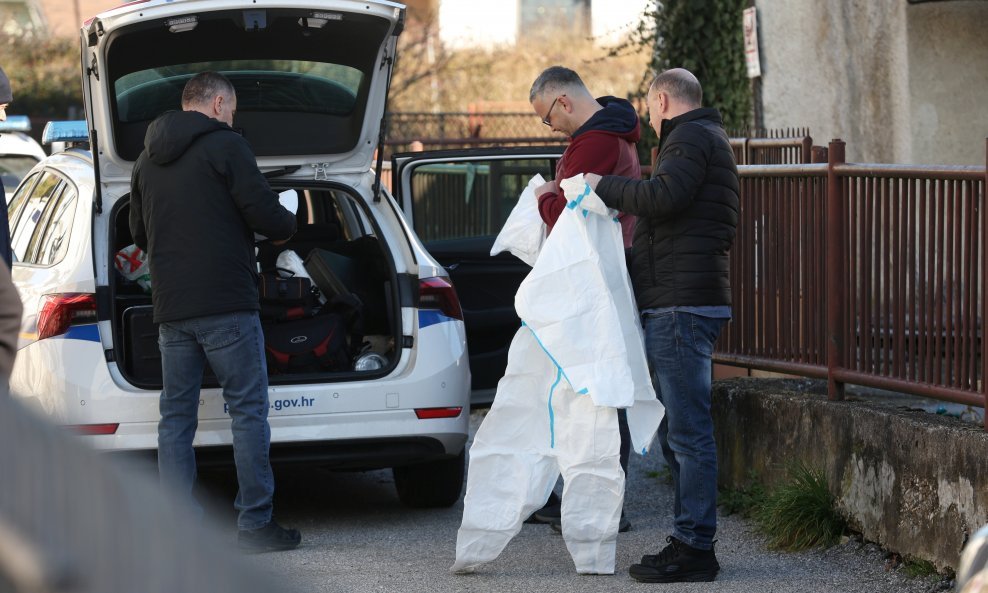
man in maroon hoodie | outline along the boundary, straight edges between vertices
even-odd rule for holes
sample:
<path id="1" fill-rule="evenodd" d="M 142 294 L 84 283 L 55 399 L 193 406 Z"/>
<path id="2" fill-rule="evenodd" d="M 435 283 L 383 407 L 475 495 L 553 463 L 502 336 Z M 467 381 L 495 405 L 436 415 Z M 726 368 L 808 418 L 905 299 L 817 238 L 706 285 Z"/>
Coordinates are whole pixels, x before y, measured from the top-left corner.
<path id="1" fill-rule="evenodd" d="M 555 179 L 536 189 L 540 213 L 550 232 L 567 202 L 557 182 L 577 174 L 620 175 L 633 178 L 641 177 L 640 166 L 635 145 L 640 137 L 640 126 L 638 114 L 627 100 L 609 96 L 595 99 L 576 72 L 561 66 L 552 66 L 541 73 L 533 83 L 530 93 L 530 102 L 544 124 L 570 138 L 570 143 L 557 164 Z M 621 219 L 626 249 L 630 246 L 635 217 L 622 215 Z"/>
<path id="2" fill-rule="evenodd" d="M 628 101 L 610 96 L 595 99 L 576 72 L 562 66 L 553 66 L 543 71 L 535 80 L 530 91 L 530 103 L 545 125 L 569 137 L 570 142 L 557 164 L 554 179 L 537 188 L 535 193 L 539 201 L 539 211 L 550 232 L 568 201 L 558 186 L 558 182 L 578 174 L 618 175 L 640 179 L 640 166 L 635 144 L 640 138 L 640 126 L 638 114 Z M 528 521 L 547 523 L 558 529 L 561 515 L 561 508 L 559 498 L 553 493 L 545 507 L 534 513 Z M 630 450 L 630 435 L 624 410 L 619 410 L 619 423 L 621 434 L 620 460 L 626 475 Z M 621 222 L 625 249 L 630 248 L 636 217 L 622 213 L 618 216 Z M 623 533 L 632 527 L 622 513 L 619 529 Z"/>

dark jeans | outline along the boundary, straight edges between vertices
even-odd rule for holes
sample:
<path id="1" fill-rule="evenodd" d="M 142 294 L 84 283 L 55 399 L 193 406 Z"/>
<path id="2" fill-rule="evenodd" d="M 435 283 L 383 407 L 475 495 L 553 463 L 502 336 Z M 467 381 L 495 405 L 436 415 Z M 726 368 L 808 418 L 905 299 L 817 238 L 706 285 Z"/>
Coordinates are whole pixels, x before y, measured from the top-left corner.
<path id="1" fill-rule="evenodd" d="M 646 313 L 643 317 L 646 352 L 652 372 L 656 394 L 665 407 L 665 414 L 658 430 L 658 439 L 672 476 L 675 491 L 673 536 L 690 546 L 701 549 L 712 549 L 716 527 L 717 479 L 717 460 L 711 413 L 711 358 L 714 344 L 725 320 L 676 311 Z"/>
<path id="2" fill-rule="evenodd" d="M 272 520 L 274 481 L 269 459 L 270 430 L 267 418 L 269 409 L 267 372 L 262 333 L 257 311 L 245 311 L 163 323 L 159 326 L 159 344 L 162 356 L 163 386 L 159 404 L 161 417 L 158 430 L 158 464 L 162 483 L 189 495 L 196 478 L 196 464 L 193 443 L 198 423 L 200 388 L 207 358 L 221 385 L 231 417 L 234 455 L 239 488 L 234 506 L 239 510 L 238 527 L 243 530 L 262 527 Z"/>

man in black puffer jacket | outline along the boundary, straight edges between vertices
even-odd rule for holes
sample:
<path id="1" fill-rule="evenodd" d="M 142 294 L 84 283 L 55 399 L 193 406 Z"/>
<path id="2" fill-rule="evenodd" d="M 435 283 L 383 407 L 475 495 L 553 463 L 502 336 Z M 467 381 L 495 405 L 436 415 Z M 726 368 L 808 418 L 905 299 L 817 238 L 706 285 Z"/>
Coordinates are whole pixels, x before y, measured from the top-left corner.
<path id="1" fill-rule="evenodd" d="M 585 175 L 587 182 L 610 208 L 638 216 L 629 270 L 643 320 L 647 352 L 656 393 L 667 409 L 657 435 L 673 478 L 675 494 L 673 531 L 660 554 L 643 556 L 640 564 L 632 565 L 629 572 L 634 579 L 645 582 L 713 581 L 720 568 L 713 549 L 716 528 L 717 462 L 711 414 L 711 359 L 713 347 L 723 324 L 731 315 L 729 258 L 740 210 L 739 192 L 740 184 L 735 159 L 717 109 L 702 108 L 702 88 L 693 74 L 680 68 L 661 73 L 651 84 L 647 101 L 652 125 L 659 137 L 658 161 L 652 179 L 645 181 L 612 176 Z"/>
<path id="2" fill-rule="evenodd" d="M 196 478 L 196 462 L 192 444 L 196 429 L 204 365 L 207 359 L 222 387 L 232 421 L 234 457 L 240 487 L 236 500 L 240 547 L 253 551 L 292 549 L 301 542 L 298 531 L 281 528 L 272 518 L 274 482 L 269 460 L 268 385 L 263 336 L 261 332 L 253 232 L 257 232 L 275 240 L 286 240 L 296 232 L 295 216 L 279 204 L 278 197 L 261 174 L 248 143 L 231 128 L 237 99 L 231 82 L 216 72 L 203 72 L 190 79 L 182 93 L 182 111 L 166 112 L 149 125 L 144 149 L 134 166 L 130 200 L 130 228 L 136 244 L 148 253 L 155 323 L 159 323 L 159 344 L 162 358 L 163 386 L 159 402 L 158 459 L 161 481 L 188 496 Z"/>

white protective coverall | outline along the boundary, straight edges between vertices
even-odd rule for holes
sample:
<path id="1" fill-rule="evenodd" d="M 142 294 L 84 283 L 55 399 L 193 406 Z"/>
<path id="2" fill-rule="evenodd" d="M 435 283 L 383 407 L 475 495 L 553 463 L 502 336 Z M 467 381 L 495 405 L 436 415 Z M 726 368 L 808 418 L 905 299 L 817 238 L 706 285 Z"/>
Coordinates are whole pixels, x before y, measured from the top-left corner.
<path id="1" fill-rule="evenodd" d="M 500 380 L 492 407 L 478 430 L 471 448 L 463 518 L 458 534 L 454 572 L 469 572 L 498 556 L 529 515 L 545 504 L 561 471 L 564 479 L 562 510 L 562 535 L 579 573 L 614 574 L 617 529 L 623 503 L 624 475 L 619 462 L 619 433 L 616 408 L 629 408 L 627 413 L 634 449 L 644 454 L 653 439 L 664 411 L 651 386 L 640 327 L 625 262 L 620 222 L 579 176 L 560 182 L 569 202 L 546 241 L 533 190 L 543 180 L 538 176 L 530 182 L 497 239 L 492 254 L 507 249 L 534 267 L 520 286 L 514 303 L 523 323 L 510 346 L 505 376 Z"/>

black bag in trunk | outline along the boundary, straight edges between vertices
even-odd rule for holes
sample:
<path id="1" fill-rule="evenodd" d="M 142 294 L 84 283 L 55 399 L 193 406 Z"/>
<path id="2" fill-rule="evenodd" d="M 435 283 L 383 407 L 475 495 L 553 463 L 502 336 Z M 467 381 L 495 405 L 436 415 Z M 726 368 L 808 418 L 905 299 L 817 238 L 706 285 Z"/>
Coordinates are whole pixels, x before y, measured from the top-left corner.
<path id="1" fill-rule="evenodd" d="M 279 269 L 263 272 L 258 275 L 258 285 L 259 297 L 262 303 L 266 301 L 283 304 L 310 304 L 314 297 L 312 284 L 309 278 L 295 276 L 291 271 Z"/>
<path id="2" fill-rule="evenodd" d="M 284 321 L 311 317 L 315 314 L 318 303 L 318 288 L 314 287 L 309 278 L 295 276 L 293 272 L 279 268 L 273 270 L 260 273 L 258 277 L 258 288 L 260 304 L 260 315 L 262 320 Z"/>
<path id="3" fill-rule="evenodd" d="M 343 317 L 334 313 L 328 313 L 309 318 L 282 322 L 270 322 L 262 324 L 264 334 L 269 372 L 278 374 L 308 372 L 352 370 L 352 363 L 347 344 L 347 327 Z"/>

